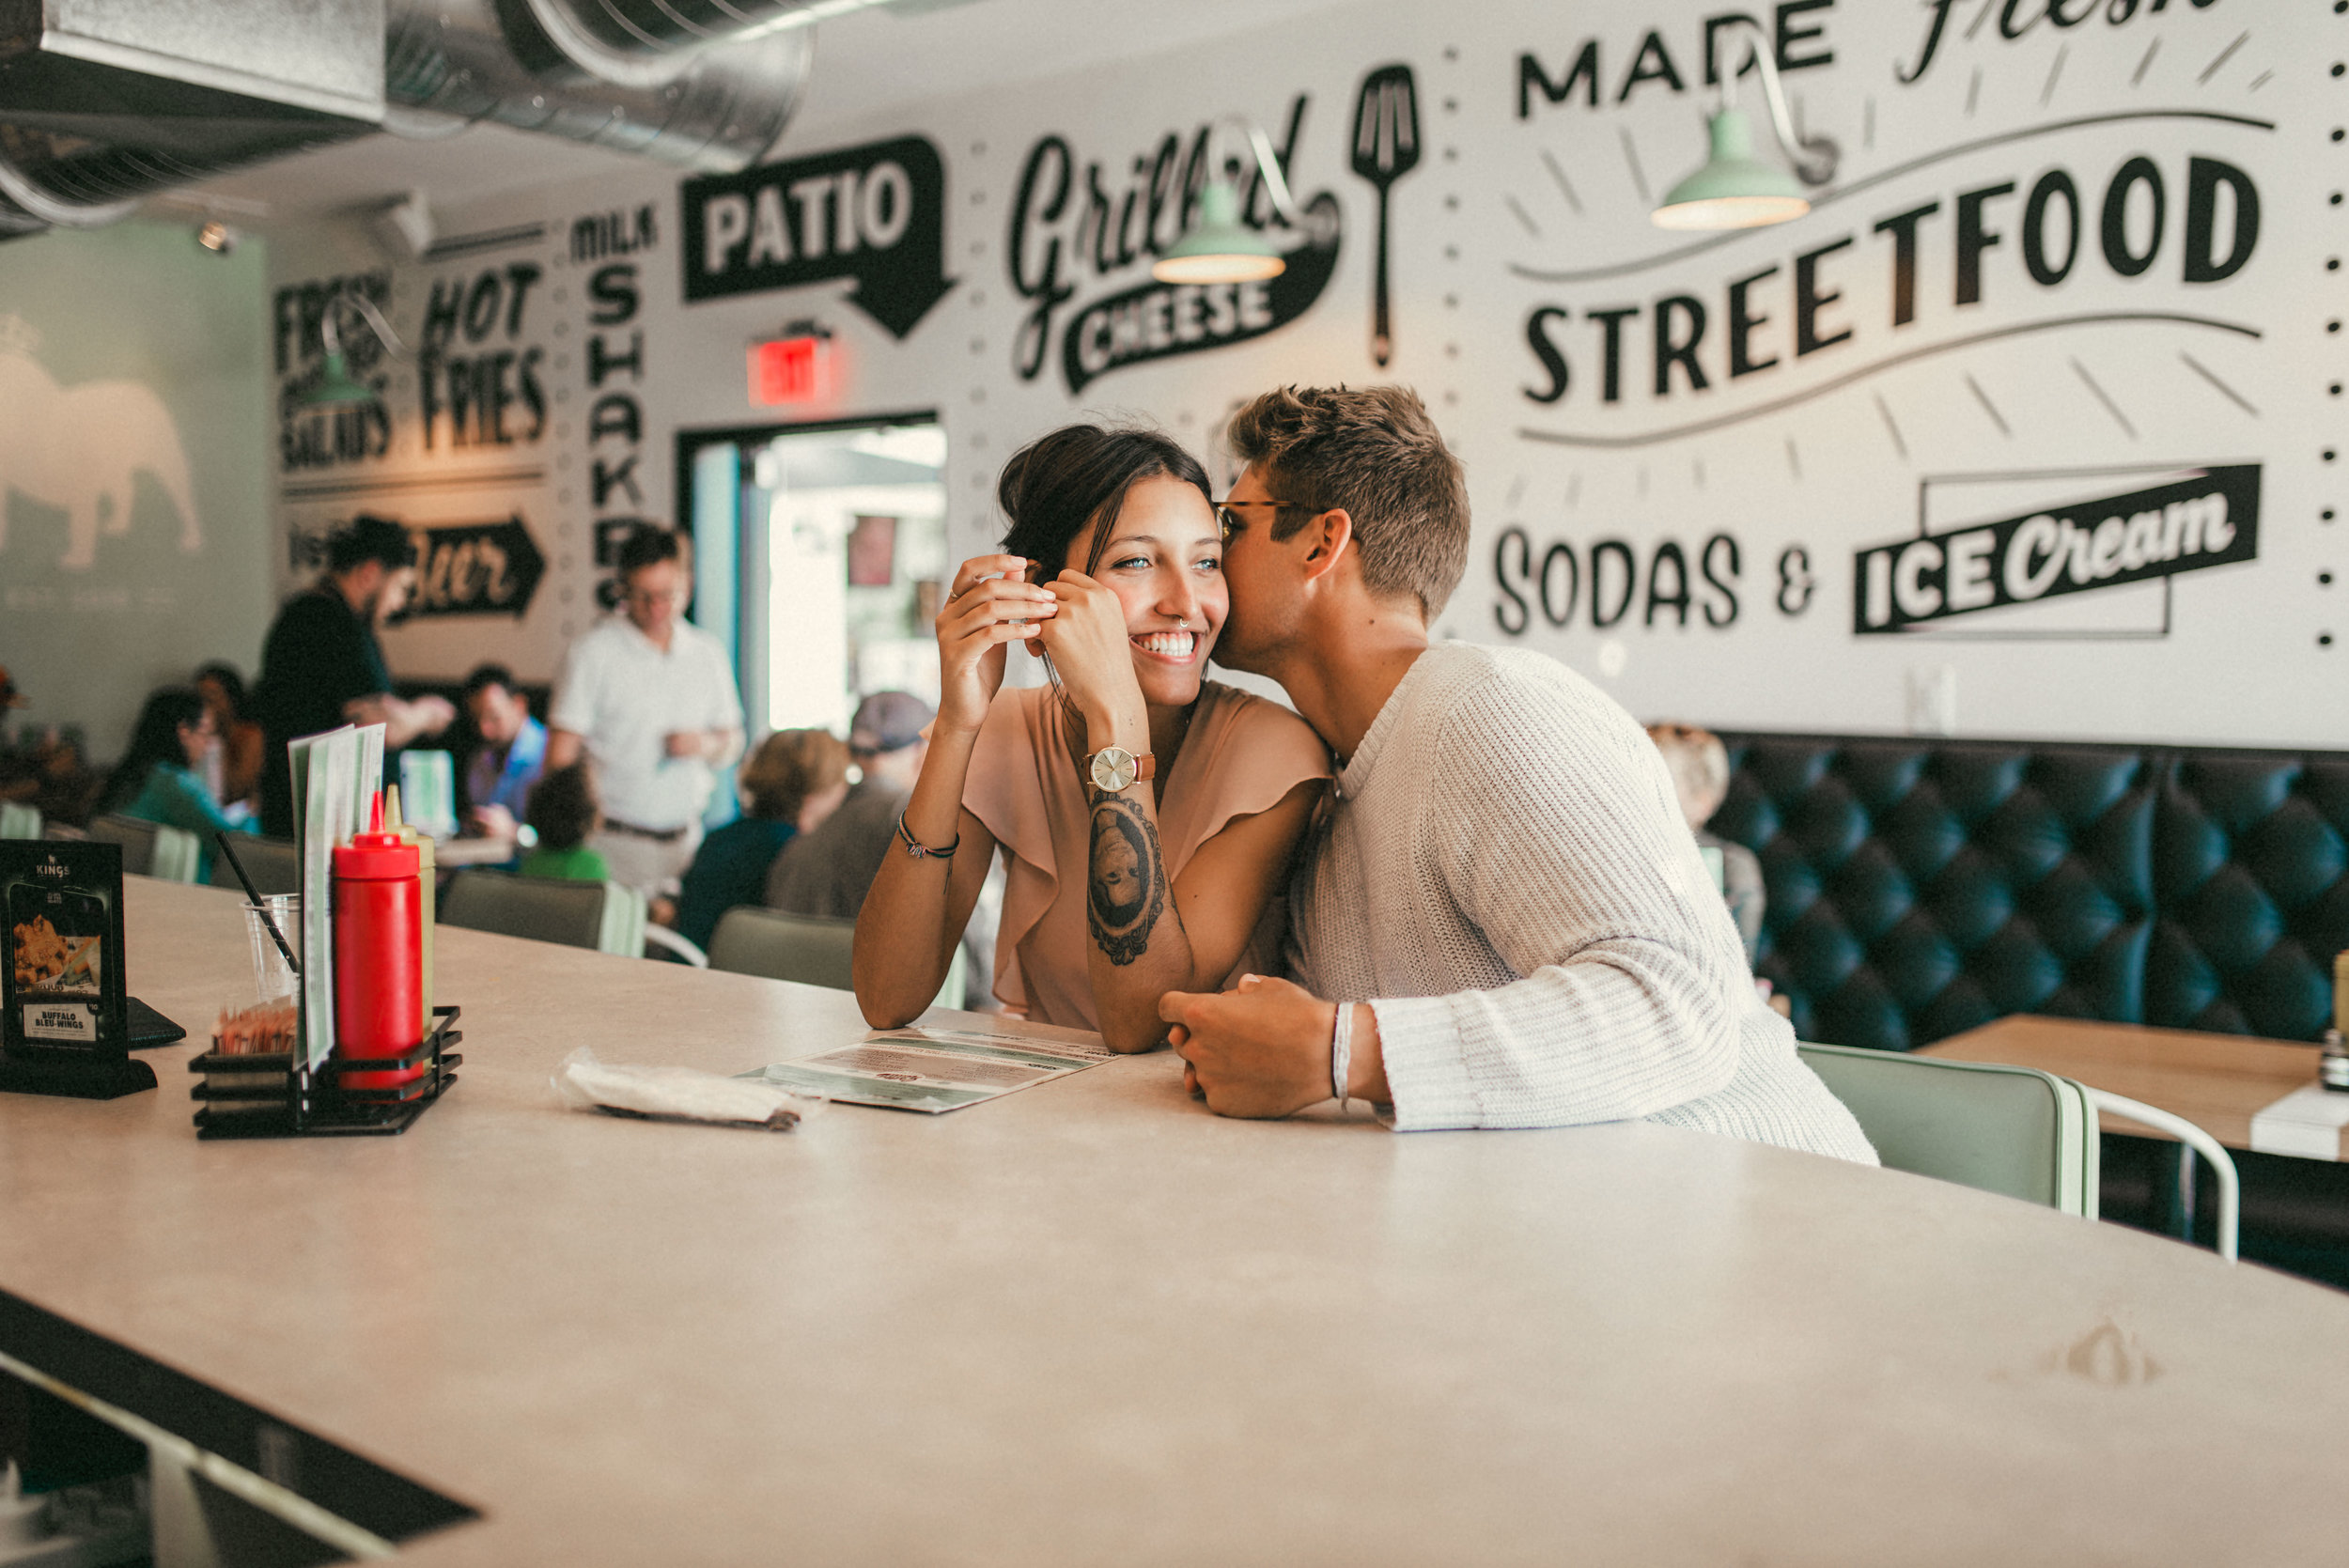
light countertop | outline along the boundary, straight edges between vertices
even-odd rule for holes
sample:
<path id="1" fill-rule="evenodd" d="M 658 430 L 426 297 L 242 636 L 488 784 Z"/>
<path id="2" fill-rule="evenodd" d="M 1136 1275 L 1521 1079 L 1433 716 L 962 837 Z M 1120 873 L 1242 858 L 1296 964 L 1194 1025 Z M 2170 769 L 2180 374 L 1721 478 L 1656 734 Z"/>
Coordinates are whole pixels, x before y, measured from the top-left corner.
<path id="1" fill-rule="evenodd" d="M 464 1006 L 461 1081 L 406 1136 L 199 1143 L 182 1047 L 150 1053 L 163 1089 L 104 1104 L 0 1095 L 0 1286 L 478 1508 L 485 1519 L 413 1540 L 403 1556 L 430 1564 L 1615 1562 L 2339 1562 L 2339 1451 L 2349 1393 L 2349 1297 L 2161 1239 L 1921 1179 L 1643 1124 L 1531 1133 L 1391 1134 L 1369 1120 L 1221 1121 L 1183 1095 L 1171 1055 L 1125 1060 L 941 1118 L 842 1106 L 786 1135 L 619 1121 L 559 1109 L 548 1074 L 579 1043 L 610 1059 L 741 1070 L 853 1037 L 862 1027 L 848 995 L 443 929 L 439 994 Z M 132 879 L 131 987 L 199 1035 L 248 970 L 233 894 Z"/>

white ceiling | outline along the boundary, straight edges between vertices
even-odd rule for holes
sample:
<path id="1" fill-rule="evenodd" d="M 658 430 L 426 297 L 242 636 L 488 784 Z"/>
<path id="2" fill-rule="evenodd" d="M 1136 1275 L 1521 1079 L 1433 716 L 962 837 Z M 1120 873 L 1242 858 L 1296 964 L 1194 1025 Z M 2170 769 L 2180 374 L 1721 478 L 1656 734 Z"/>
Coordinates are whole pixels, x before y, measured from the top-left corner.
<path id="1" fill-rule="evenodd" d="M 819 24 L 811 85 L 776 151 L 820 147 L 843 124 L 917 106 L 928 99 L 990 88 L 1000 89 L 1126 57 L 1193 46 L 1289 18 L 1343 6 L 1348 0 L 979 0 L 949 8 L 899 14 L 884 8 L 846 15 Z M 435 143 L 381 134 L 228 176 L 167 199 L 168 207 L 183 210 L 217 200 L 223 215 L 262 225 L 381 205 L 414 187 L 435 205 L 454 206 L 545 184 L 644 165 L 643 159 L 485 124 Z"/>

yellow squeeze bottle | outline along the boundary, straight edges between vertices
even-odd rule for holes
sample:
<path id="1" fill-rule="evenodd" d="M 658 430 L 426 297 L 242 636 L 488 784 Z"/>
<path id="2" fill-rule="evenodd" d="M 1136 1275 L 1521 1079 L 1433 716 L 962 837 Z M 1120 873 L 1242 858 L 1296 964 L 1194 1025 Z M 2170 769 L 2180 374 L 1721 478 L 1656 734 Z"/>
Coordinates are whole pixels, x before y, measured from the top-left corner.
<path id="1" fill-rule="evenodd" d="M 384 830 L 418 848 L 421 926 L 421 992 L 423 1035 L 429 1036 L 433 1026 L 434 983 L 434 932 L 436 918 L 436 878 L 434 863 L 435 842 L 429 835 L 404 824 L 400 813 L 399 785 L 392 784 L 386 786 Z"/>

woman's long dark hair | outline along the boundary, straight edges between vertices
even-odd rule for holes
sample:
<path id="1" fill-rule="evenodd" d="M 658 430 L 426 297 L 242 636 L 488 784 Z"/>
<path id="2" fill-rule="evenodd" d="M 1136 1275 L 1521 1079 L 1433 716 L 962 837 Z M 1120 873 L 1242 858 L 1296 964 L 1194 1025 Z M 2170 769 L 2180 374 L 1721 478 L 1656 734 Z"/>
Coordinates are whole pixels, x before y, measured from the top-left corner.
<path id="1" fill-rule="evenodd" d="M 186 767 L 187 754 L 179 736 L 180 726 L 199 727 L 206 711 L 201 696 L 191 687 L 163 687 L 151 692 L 141 710 L 127 752 L 110 776 L 103 797 L 106 811 L 122 811 L 136 800 L 155 764 L 162 762 Z"/>
<path id="2" fill-rule="evenodd" d="M 1002 548 L 1038 563 L 1045 582 L 1064 569 L 1069 546 L 1093 521 L 1100 520 L 1082 571 L 1091 576 L 1097 567 L 1114 520 L 1132 486 L 1145 479 L 1166 475 L 1193 486 L 1211 505 L 1213 498 L 1205 467 L 1174 439 L 1149 427 L 1111 427 L 1080 423 L 1052 431 L 1023 447 L 1008 460 L 999 480 L 998 500 L 1010 523 Z"/>
<path id="3" fill-rule="evenodd" d="M 1010 523 L 1003 542 L 1003 551 L 1036 562 L 1036 581 L 1048 582 L 1065 568 L 1069 546 L 1091 524 L 1098 520 L 1081 572 L 1095 575 L 1127 495 L 1138 482 L 1165 475 L 1193 486 L 1212 505 L 1212 490 L 1204 466 L 1173 438 L 1145 426 L 1105 427 L 1081 423 L 1057 429 L 1022 447 L 1007 461 L 999 481 L 998 500 Z M 1062 683 L 1041 645 L 1035 647 L 1057 691 Z"/>
<path id="4" fill-rule="evenodd" d="M 194 679 L 199 691 L 203 682 L 209 679 L 218 683 L 227 700 L 228 722 L 242 722 L 247 717 L 247 689 L 241 676 L 235 667 L 224 661 L 204 663 L 195 673 Z"/>

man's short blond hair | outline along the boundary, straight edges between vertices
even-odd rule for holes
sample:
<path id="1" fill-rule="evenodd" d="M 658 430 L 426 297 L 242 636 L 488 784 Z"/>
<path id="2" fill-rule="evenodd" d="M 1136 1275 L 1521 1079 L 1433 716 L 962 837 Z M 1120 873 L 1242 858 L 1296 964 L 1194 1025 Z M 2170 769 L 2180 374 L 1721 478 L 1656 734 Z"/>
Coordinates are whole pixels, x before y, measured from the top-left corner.
<path id="1" fill-rule="evenodd" d="M 1389 385 L 1357 389 L 1282 387 L 1244 405 L 1232 418 L 1228 437 L 1236 458 L 1255 470 L 1280 508 L 1270 530 L 1274 539 L 1289 537 L 1312 517 L 1337 507 L 1350 514 L 1362 581 L 1373 594 L 1385 598 L 1411 595 L 1431 623 L 1455 590 L 1465 571 L 1470 518 L 1462 470 L 1419 396 L 1408 388 Z"/>

